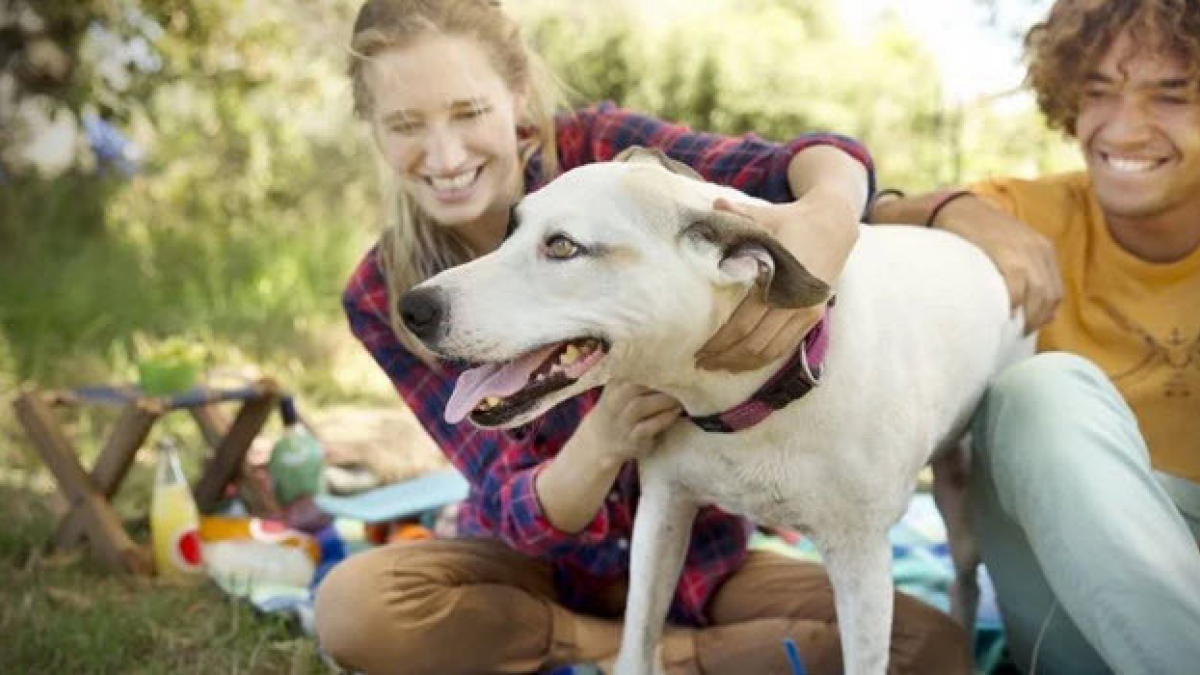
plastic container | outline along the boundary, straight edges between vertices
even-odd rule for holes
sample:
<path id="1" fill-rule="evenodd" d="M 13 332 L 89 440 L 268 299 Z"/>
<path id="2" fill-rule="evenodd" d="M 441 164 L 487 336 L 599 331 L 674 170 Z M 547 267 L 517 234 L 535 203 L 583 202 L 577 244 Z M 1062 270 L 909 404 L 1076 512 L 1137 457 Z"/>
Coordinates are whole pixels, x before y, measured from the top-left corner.
<path id="1" fill-rule="evenodd" d="M 150 510 L 150 526 L 153 552 L 157 573 L 162 576 L 178 576 L 203 571 L 203 554 L 201 541 L 198 533 L 199 515 L 188 483 L 183 473 L 174 444 L 168 440 L 160 440 L 157 446 L 158 463 Z"/>
<path id="2" fill-rule="evenodd" d="M 205 545 L 205 553 L 209 574 L 224 585 L 240 589 L 248 589 L 265 584 L 274 584 L 296 587 L 307 587 L 313 578 L 317 566 L 306 553 L 294 547 L 247 539 L 232 539 L 211 542 Z"/>
<path id="3" fill-rule="evenodd" d="M 283 397 L 280 401 L 280 411 L 283 421 L 284 429 L 280 439 L 274 445 L 267 465 L 272 481 L 274 493 L 280 505 L 285 507 L 301 498 L 313 496 L 323 491 L 324 453 L 318 441 L 299 420 L 292 397 Z"/>

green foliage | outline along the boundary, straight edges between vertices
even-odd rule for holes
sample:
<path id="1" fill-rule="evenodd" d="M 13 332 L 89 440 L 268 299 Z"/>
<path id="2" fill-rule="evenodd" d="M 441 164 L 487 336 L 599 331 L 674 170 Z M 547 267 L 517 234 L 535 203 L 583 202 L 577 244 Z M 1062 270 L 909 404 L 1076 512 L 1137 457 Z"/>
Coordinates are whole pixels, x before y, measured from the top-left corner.
<path id="1" fill-rule="evenodd" d="M 542 2 L 527 18 L 531 40 L 582 103 L 607 99 L 700 129 L 728 134 L 754 133 L 780 141 L 806 131 L 825 130 L 848 134 L 865 142 L 877 159 L 880 183 L 918 190 L 972 180 L 993 173 L 1059 170 L 1074 163 L 1066 144 L 1031 115 L 972 105 L 968 111 L 948 106 L 932 55 L 893 17 L 867 42 L 859 42 L 839 32 L 830 18 L 828 2 L 785 3 L 709 0 L 687 5 L 688 10 L 656 22 L 654 12 L 632 4 L 564 8 L 562 3 Z"/>
<path id="2" fill-rule="evenodd" d="M 101 113 L 120 122 L 150 154 L 140 174 L 126 182 L 111 176 L 69 175 L 53 182 L 27 179 L 0 188 L 0 327 L 17 379 L 53 384 L 129 378 L 133 335 L 144 334 L 152 340 L 178 334 L 211 343 L 224 362 L 256 361 L 290 385 L 333 393 L 339 389 L 327 376 L 332 334 L 344 335 L 337 296 L 352 264 L 369 243 L 377 216 L 371 154 L 350 115 L 342 43 L 355 6 L 350 2 L 324 3 L 283 2 L 111 0 L 92 4 L 90 15 L 125 34 L 155 35 L 162 68 L 133 78 L 121 97 L 84 63 L 71 87 L 93 103 L 104 100 Z M 124 16 L 142 17 L 131 28 Z"/>

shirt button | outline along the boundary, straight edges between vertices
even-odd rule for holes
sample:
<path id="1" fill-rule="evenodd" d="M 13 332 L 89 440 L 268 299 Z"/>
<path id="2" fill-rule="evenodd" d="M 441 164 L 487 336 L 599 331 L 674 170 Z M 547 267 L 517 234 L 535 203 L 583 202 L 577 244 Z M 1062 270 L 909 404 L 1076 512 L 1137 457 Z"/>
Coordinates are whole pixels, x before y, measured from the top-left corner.
<path id="1" fill-rule="evenodd" d="M 614 492 L 608 494 L 607 499 L 608 503 L 617 503 L 619 499 L 618 495 Z"/>
<path id="2" fill-rule="evenodd" d="M 622 537 L 617 540 L 617 545 L 619 549 L 624 550 L 629 549 L 629 539 Z"/>

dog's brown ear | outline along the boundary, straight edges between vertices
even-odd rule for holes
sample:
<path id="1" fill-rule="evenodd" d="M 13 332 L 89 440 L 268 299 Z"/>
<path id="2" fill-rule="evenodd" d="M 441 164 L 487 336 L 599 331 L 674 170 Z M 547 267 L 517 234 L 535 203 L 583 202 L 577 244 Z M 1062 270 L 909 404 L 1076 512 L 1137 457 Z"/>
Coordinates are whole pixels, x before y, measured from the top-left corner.
<path id="1" fill-rule="evenodd" d="M 702 176 L 689 166 L 671 158 L 657 148 L 650 148 L 634 145 L 623 150 L 615 156 L 613 161 L 626 162 L 648 162 L 655 163 L 675 173 L 699 180 L 705 180 Z"/>
<path id="2" fill-rule="evenodd" d="M 826 283 L 811 274 L 795 257 L 767 232 L 753 226 L 739 216 L 727 212 L 711 211 L 685 229 L 684 235 L 700 238 L 718 247 L 721 252 L 721 269 L 735 278 L 748 281 L 756 281 L 764 287 L 766 301 L 773 306 L 795 308 L 813 306 L 825 301 L 830 297 L 831 289 Z"/>

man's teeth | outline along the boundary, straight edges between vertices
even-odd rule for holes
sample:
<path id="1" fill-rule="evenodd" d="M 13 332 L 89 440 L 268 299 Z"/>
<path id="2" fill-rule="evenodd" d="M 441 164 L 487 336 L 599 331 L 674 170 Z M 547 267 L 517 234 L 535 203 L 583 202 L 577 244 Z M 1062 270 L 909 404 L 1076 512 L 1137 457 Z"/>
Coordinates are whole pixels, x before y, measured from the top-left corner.
<path id="1" fill-rule="evenodd" d="M 1116 171 L 1132 173 L 1150 171 L 1158 165 L 1158 160 L 1124 158 L 1111 156 L 1107 156 L 1106 161 Z"/>
<path id="2" fill-rule="evenodd" d="M 444 177 L 430 176 L 429 179 L 432 186 L 438 190 L 452 190 L 464 188 L 471 184 L 477 173 L 478 169 L 474 169 L 452 176 Z"/>

